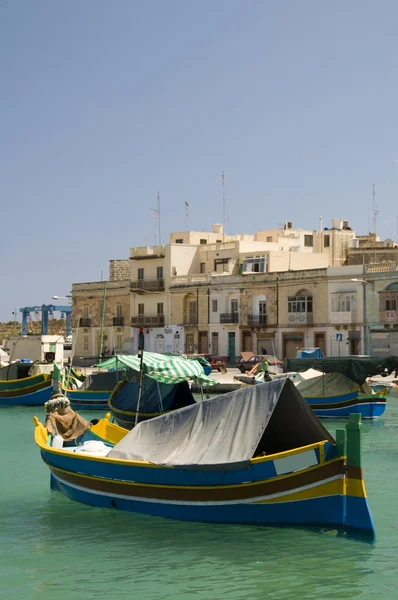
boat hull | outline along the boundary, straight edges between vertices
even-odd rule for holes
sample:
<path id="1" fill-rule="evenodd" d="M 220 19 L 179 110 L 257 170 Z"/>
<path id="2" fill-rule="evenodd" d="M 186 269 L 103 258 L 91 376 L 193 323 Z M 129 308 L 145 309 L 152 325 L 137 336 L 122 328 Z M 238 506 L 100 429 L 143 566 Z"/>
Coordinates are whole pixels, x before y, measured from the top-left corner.
<path id="1" fill-rule="evenodd" d="M 52 486 L 57 488 L 66 496 L 72 500 L 92 506 L 134 512 L 148 515 L 180 520 L 225 524 L 288 525 L 327 526 L 344 528 L 343 520 L 345 499 L 341 493 L 296 501 L 272 502 L 265 504 L 255 503 L 248 500 L 239 502 L 199 503 L 173 502 L 138 499 L 122 493 L 118 494 L 95 490 L 89 490 L 84 486 L 72 485 L 61 478 L 52 476 L 54 480 Z"/>
<path id="2" fill-rule="evenodd" d="M 42 373 L 29 377 L 25 377 L 20 379 L 6 380 L 0 380 L 0 392 L 5 391 L 9 391 L 22 390 L 27 388 L 31 388 L 36 385 L 48 381 L 48 375 Z"/>
<path id="3" fill-rule="evenodd" d="M 353 528 L 373 538 L 374 528 L 367 501 L 360 468 L 351 474 L 354 482 L 351 488 L 351 495 L 355 504 L 355 522 L 351 517 L 348 503 L 346 465 L 345 456 L 328 459 L 337 449 L 326 441 L 300 450 L 282 453 L 276 458 L 269 457 L 251 460 L 250 465 L 241 468 L 200 470 L 162 467 L 154 464 L 80 455 L 68 450 L 57 450 L 41 445 L 41 454 L 51 473 L 51 488 L 59 490 L 70 499 L 92 506 L 134 512 L 180 520 L 228 524 L 285 525 L 332 527 L 339 529 Z M 116 428 L 114 424 L 108 424 L 107 428 Z"/>
<path id="4" fill-rule="evenodd" d="M 41 406 L 50 399 L 52 392 L 52 384 L 51 379 L 35 385 L 16 390 L 0 390 L 0 406 Z"/>
<path id="5" fill-rule="evenodd" d="M 64 392 L 70 401 L 71 407 L 75 410 L 106 410 L 108 407 L 108 402 L 111 392 L 110 390 L 102 391 L 90 391 L 68 390 Z"/>
<path id="6" fill-rule="evenodd" d="M 358 392 L 353 392 L 342 396 L 320 397 L 303 397 L 310 406 L 316 415 L 321 418 L 348 418 L 350 414 L 355 413 L 359 414 L 365 419 L 374 419 L 381 416 L 385 412 L 386 406 L 386 395 L 383 391 L 377 394 L 362 395 L 358 395 Z"/>

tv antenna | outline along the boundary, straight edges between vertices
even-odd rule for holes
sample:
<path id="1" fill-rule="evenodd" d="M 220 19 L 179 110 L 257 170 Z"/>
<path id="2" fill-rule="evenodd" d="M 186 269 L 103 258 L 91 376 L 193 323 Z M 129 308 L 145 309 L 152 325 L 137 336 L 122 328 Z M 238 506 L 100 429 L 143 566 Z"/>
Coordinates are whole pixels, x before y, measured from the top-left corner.
<path id="1" fill-rule="evenodd" d="M 225 238 L 225 232 L 226 214 L 226 210 L 225 189 L 225 183 L 227 182 L 227 178 L 225 176 L 224 171 L 222 171 L 222 175 L 218 178 L 221 180 L 222 186 L 222 201 L 223 221 L 223 238 Z"/>
<path id="2" fill-rule="evenodd" d="M 378 207 L 375 202 L 376 195 L 375 188 L 375 184 L 372 185 L 373 189 L 372 195 L 373 197 L 373 232 L 376 237 L 376 231 L 377 215 L 379 214 L 379 210 Z"/>

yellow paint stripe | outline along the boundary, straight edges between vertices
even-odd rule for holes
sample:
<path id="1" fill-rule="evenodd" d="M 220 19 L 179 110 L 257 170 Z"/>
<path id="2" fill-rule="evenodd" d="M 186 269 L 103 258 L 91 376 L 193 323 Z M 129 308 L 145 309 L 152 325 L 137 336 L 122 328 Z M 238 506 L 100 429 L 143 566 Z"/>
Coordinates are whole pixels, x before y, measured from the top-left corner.
<path id="1" fill-rule="evenodd" d="M 71 473 L 75 476 L 88 479 L 106 481 L 112 483 L 114 482 L 121 483 L 127 486 L 136 486 L 152 488 L 191 490 L 219 490 L 226 489 L 230 490 L 239 488 L 254 487 L 267 483 L 292 478 L 298 474 L 300 474 L 318 469 L 319 465 L 302 470 L 298 472 L 288 474 L 263 480 L 242 483 L 238 484 L 218 485 L 204 485 L 200 486 L 180 485 L 175 485 L 153 484 L 141 482 L 134 482 L 90 475 L 80 474 L 74 471 L 70 471 L 55 467 L 54 468 L 64 473 Z M 153 465 L 149 463 L 145 463 L 145 466 L 157 467 L 157 465 Z M 331 463 L 340 460 L 339 458 L 327 462 Z M 79 454 L 79 459 L 83 457 Z M 134 466 L 134 463 L 129 463 L 133 466 Z M 139 464 L 138 466 L 143 466 L 143 464 Z M 54 452 L 60 453 L 59 450 Z"/>
<path id="2" fill-rule="evenodd" d="M 351 496 L 363 498 L 367 498 L 367 496 L 363 479 L 356 479 L 346 478 L 346 495 Z"/>
<path id="3" fill-rule="evenodd" d="M 294 449 L 275 454 L 272 454 L 264 456 L 253 458 L 250 460 L 251 464 L 255 464 L 268 461 L 295 455 L 313 449 L 319 448 L 320 452 L 322 447 L 324 453 L 324 446 L 327 442 L 327 440 L 321 442 L 317 442 L 309 445 Z"/>
<path id="4" fill-rule="evenodd" d="M 344 495 L 344 478 L 340 477 L 334 481 L 332 481 L 297 492 L 281 495 L 275 498 L 267 499 L 256 502 L 254 504 L 274 503 L 278 503 L 296 501 L 335 495 Z"/>

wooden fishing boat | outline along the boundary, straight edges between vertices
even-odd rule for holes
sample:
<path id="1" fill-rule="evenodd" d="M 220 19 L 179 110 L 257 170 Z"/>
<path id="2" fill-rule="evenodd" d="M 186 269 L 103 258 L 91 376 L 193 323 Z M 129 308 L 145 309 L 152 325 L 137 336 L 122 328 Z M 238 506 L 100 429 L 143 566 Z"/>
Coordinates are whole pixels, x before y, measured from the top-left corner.
<path id="1" fill-rule="evenodd" d="M 0 406 L 16 406 L 27 405 L 33 406 L 42 405 L 50 398 L 52 391 L 52 376 L 48 373 L 40 373 L 30 376 L 29 373 L 32 368 L 33 363 L 28 363 L 16 362 L 4 367 L 0 368 Z"/>
<path id="2" fill-rule="evenodd" d="M 145 378 L 142 383 L 142 391 L 140 407 L 137 415 L 139 381 L 120 381 L 111 394 L 108 401 L 108 405 L 117 424 L 129 430 L 135 425 L 137 419 L 141 421 L 153 418 L 174 410 L 196 403 L 187 381 L 173 384 L 160 382 L 150 378 Z"/>
<path id="3" fill-rule="evenodd" d="M 119 355 L 111 358 L 101 364 L 101 368 L 113 368 L 118 373 L 123 369 L 118 377 L 122 378 L 112 392 L 109 398 L 108 405 L 117 423 L 122 426 L 130 429 L 139 421 L 156 417 L 167 412 L 193 404 L 195 400 L 190 390 L 188 382 L 193 381 L 199 386 L 207 386 L 216 385 L 216 381 L 205 374 L 202 365 L 199 361 L 176 356 L 147 352 L 142 350 L 142 361 L 141 355 Z"/>
<path id="4" fill-rule="evenodd" d="M 110 396 L 118 382 L 118 374 L 115 372 L 105 372 L 93 373 L 87 376 L 81 383 L 79 387 L 72 387 L 67 374 L 64 376 L 62 384 L 62 392 L 69 398 L 72 409 L 81 410 L 98 410 L 107 409 Z"/>
<path id="5" fill-rule="evenodd" d="M 92 427 L 78 445 L 61 448 L 54 447 L 47 430 L 35 416 L 35 441 L 51 474 L 51 487 L 62 492 L 71 499 L 90 505 L 190 521 L 267 525 L 307 525 L 352 530 L 373 537 L 374 527 L 366 495 L 361 462 L 361 432 L 360 415 L 353 415 L 344 429 L 337 430 L 336 440 L 331 436 L 311 410 L 291 381 L 287 379 L 249 387 L 198 403 L 141 423 L 129 432 L 109 422 L 109 415 Z"/>
<path id="6" fill-rule="evenodd" d="M 386 372 L 392 372 L 398 365 L 398 357 L 392 356 L 387 358 L 349 357 L 336 357 L 316 359 L 286 359 L 284 368 L 286 372 L 298 372 L 302 374 L 310 368 L 319 371 L 324 375 L 299 382 L 295 384 L 318 417 L 348 418 L 351 413 L 358 413 L 364 418 L 374 419 L 381 416 L 385 412 L 388 388 L 384 387 L 379 391 L 372 390 L 366 382 L 368 377 Z"/>

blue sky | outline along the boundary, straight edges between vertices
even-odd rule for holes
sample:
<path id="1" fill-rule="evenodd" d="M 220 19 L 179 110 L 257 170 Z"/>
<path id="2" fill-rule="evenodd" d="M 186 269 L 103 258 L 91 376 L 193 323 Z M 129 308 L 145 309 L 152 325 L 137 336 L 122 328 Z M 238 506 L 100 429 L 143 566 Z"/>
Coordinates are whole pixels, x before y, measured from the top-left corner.
<path id="1" fill-rule="evenodd" d="M 333 218 L 346 218 L 359 235 L 367 233 L 372 206 L 372 184 L 376 183 L 377 234 L 397 239 L 398 190 L 397 51 L 398 3 L 394 0 L 152 0 L 138 2 L 133 0 L 0 0 L 0 178 L 2 263 L 1 268 L 0 320 L 9 320 L 14 307 L 51 302 L 52 294 L 67 295 L 72 283 L 107 278 L 109 258 L 128 258 L 129 247 L 154 242 L 155 226 L 151 209 L 156 206 L 156 193 L 160 190 L 162 241 L 167 241 L 167 232 L 185 229 L 185 200 L 189 203 L 188 229 L 209 230 L 213 222 L 222 222 L 221 170 L 226 172 L 227 234 L 275 227 L 287 219 L 300 228 L 318 228 L 320 215 L 327 226 Z"/>

